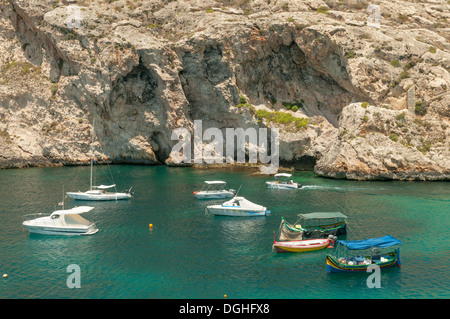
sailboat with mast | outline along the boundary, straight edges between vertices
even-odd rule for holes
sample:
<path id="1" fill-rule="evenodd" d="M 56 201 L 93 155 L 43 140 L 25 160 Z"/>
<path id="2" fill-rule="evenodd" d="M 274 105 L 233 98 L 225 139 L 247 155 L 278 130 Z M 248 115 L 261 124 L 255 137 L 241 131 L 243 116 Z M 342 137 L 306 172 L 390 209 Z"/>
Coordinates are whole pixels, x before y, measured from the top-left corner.
<path id="1" fill-rule="evenodd" d="M 115 200 L 130 199 L 132 196 L 131 188 L 123 192 L 112 192 L 107 190 L 115 188 L 116 184 L 109 185 L 105 185 L 93 186 L 93 168 L 94 156 L 93 151 L 94 135 L 94 131 L 95 119 L 92 130 L 91 150 L 90 169 L 90 187 L 88 191 L 82 192 L 81 191 L 75 192 L 67 192 L 68 196 L 76 200 L 80 200 L 101 201 Z"/>

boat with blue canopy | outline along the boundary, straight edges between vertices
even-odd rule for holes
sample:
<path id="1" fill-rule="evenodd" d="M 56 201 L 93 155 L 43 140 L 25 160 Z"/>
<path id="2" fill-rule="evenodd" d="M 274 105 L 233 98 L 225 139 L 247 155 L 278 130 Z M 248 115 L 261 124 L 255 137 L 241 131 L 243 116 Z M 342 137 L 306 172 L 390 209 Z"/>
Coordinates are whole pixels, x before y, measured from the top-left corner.
<path id="1" fill-rule="evenodd" d="M 382 268 L 397 266 L 400 267 L 400 250 L 398 246 L 402 242 L 396 238 L 390 235 L 387 235 L 382 237 L 351 241 L 343 240 L 339 240 L 335 242 L 334 253 L 327 253 L 326 261 L 327 265 L 327 272 L 366 272 L 368 267 L 371 265 L 376 265 Z"/>

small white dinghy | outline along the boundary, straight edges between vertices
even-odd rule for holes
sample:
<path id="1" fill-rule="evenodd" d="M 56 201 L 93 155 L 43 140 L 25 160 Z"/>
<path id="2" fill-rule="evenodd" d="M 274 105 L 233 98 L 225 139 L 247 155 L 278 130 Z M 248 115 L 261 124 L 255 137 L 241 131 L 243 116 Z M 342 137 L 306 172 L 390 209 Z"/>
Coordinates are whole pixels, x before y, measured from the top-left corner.
<path id="1" fill-rule="evenodd" d="M 24 215 L 25 221 L 21 224 L 26 227 L 30 233 L 34 233 L 48 235 L 88 235 L 95 234 L 98 230 L 95 224 L 79 215 L 90 211 L 95 207 L 83 206 L 65 210 L 56 210 L 51 215 L 35 214 Z M 33 216 L 33 219 L 27 219 Z"/>
<path id="2" fill-rule="evenodd" d="M 249 216 L 263 216 L 271 213 L 266 207 L 251 202 L 243 197 L 237 196 L 232 199 L 221 204 L 207 206 L 207 211 L 208 211 L 215 215 L 234 216 L 240 216 L 244 217 Z"/>
<path id="3" fill-rule="evenodd" d="M 235 190 L 231 189 L 227 190 L 225 189 L 226 183 L 225 181 L 205 181 L 206 185 L 206 187 L 204 186 L 200 191 L 196 191 L 193 193 L 196 197 L 198 199 L 214 199 L 229 198 L 235 196 Z"/>
<path id="4" fill-rule="evenodd" d="M 266 184 L 267 184 L 269 188 L 286 189 L 295 189 L 300 188 L 303 186 L 300 184 L 295 182 L 294 183 L 292 179 L 289 178 L 293 175 L 292 174 L 284 173 L 279 173 L 274 175 L 274 176 L 276 180 L 274 181 L 267 181 Z M 281 177 L 285 178 L 283 179 L 279 178 Z"/>

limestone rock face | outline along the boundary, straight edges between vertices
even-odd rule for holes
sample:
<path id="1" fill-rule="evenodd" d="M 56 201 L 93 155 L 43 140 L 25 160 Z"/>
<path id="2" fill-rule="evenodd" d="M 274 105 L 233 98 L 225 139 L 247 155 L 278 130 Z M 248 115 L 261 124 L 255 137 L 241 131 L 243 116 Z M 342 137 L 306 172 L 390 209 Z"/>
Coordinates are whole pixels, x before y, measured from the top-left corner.
<path id="1" fill-rule="evenodd" d="M 319 175 L 337 178 L 439 180 L 449 179 L 450 169 L 450 104 L 449 3 L 443 0 L 424 3 L 404 1 L 327 0 L 301 1 L 213 1 L 162 0 L 148 1 L 103 0 L 98 1 L 0 0 L 0 167 L 19 167 L 37 165 L 84 164 L 89 162 L 92 128 L 95 133 L 95 155 L 98 161 L 152 164 L 191 165 L 175 161 L 172 151 L 179 138 L 173 134 L 179 127 L 194 135 L 194 121 L 201 120 L 203 131 L 213 127 L 225 132 L 226 128 L 279 128 L 280 164 L 300 169 L 314 169 Z M 200 146 L 203 150 L 209 146 L 205 139 Z M 247 157 L 252 146 L 246 142 Z"/>
<path id="2" fill-rule="evenodd" d="M 430 118 L 420 119 L 404 110 L 398 111 L 373 106 L 361 107 L 362 103 L 352 103 L 344 108 L 340 120 L 339 135 L 317 163 L 315 172 L 323 176 L 354 179 L 390 179 L 423 180 L 443 180 L 449 178 L 449 149 L 445 134 L 438 126 L 443 124 Z M 433 147 L 431 141 L 436 141 Z"/>

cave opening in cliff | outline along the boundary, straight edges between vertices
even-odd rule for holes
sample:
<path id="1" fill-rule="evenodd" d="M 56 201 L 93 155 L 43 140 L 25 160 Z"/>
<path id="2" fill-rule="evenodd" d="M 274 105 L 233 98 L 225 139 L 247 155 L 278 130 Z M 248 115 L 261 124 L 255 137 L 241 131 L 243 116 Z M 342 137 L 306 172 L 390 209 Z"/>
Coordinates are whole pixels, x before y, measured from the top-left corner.
<path id="1" fill-rule="evenodd" d="M 167 111 L 158 91 L 158 78 L 156 72 L 146 66 L 141 60 L 128 74 L 114 81 L 110 95 L 109 102 L 109 112 L 111 125 L 120 128 L 122 133 L 119 136 L 112 134 L 113 139 L 118 139 L 123 138 L 123 141 L 119 142 L 127 150 L 134 150 L 125 152 L 126 156 L 132 156 L 134 152 L 143 152 L 146 147 L 157 162 L 163 163 L 171 151 L 163 147 L 168 139 L 166 135 L 168 128 Z M 130 160 L 127 158 L 123 158 L 119 160 Z M 135 141 L 132 146 L 130 141 Z"/>
<path id="2" fill-rule="evenodd" d="M 148 105 L 157 98 L 155 91 L 158 84 L 156 79 L 152 75 L 150 71 L 140 62 L 132 71 L 125 76 L 117 80 L 113 85 L 110 100 L 111 104 L 117 107 L 124 105 L 128 108 L 132 108 L 139 105 Z"/>

